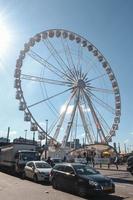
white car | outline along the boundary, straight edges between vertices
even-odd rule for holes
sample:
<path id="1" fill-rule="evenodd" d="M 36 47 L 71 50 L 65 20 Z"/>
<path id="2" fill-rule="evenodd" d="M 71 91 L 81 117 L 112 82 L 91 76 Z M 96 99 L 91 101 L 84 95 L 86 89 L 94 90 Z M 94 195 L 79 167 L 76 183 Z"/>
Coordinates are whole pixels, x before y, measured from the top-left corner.
<path id="1" fill-rule="evenodd" d="M 43 161 L 30 161 L 29 163 L 28 161 L 24 169 L 24 177 L 26 177 L 35 181 L 35 182 L 42 181 L 49 181 L 49 176 L 52 169 L 52 168 L 47 162 Z"/>

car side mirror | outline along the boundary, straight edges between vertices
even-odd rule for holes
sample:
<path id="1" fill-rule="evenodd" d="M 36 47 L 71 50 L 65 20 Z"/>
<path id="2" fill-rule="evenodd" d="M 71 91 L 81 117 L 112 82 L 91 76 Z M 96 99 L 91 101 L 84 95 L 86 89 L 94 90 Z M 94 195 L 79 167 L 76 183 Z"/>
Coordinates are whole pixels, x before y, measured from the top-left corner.
<path id="1" fill-rule="evenodd" d="M 33 172 L 35 169 L 35 167 L 33 165 L 32 168 Z"/>
<path id="2" fill-rule="evenodd" d="M 71 171 L 70 174 L 74 176 L 75 176 L 75 175 L 74 171 Z"/>

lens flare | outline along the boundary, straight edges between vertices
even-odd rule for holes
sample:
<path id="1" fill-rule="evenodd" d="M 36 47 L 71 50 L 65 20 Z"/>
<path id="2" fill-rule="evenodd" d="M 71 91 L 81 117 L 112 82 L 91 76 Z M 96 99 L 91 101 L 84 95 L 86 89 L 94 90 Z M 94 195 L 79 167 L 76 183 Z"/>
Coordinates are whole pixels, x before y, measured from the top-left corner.
<path id="1" fill-rule="evenodd" d="M 5 28 L 7 27 L 0 24 L 0 52 L 1 54 L 6 53 L 6 52 L 8 49 L 10 45 L 11 40 L 9 31 L 7 30 L 9 29 Z"/>

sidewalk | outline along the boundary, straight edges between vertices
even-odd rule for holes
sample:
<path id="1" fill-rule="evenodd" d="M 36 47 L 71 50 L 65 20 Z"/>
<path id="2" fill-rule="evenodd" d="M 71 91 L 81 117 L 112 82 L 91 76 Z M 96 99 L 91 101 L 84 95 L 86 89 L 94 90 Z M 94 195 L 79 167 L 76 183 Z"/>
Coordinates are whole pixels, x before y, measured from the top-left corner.
<path id="1" fill-rule="evenodd" d="M 99 172 L 100 170 L 100 173 L 111 178 L 114 182 L 122 184 L 122 183 L 126 184 L 130 184 L 133 185 L 133 177 L 126 169 L 126 165 L 119 165 L 118 170 L 117 170 L 115 165 L 111 165 L 109 169 L 107 165 L 103 165 L 101 169 L 100 166 L 95 166 L 95 170 L 96 168 Z"/>
<path id="2" fill-rule="evenodd" d="M 128 167 L 125 165 L 118 165 L 118 170 L 116 166 L 116 165 L 113 164 L 109 166 L 111 167 L 108 168 L 108 165 L 102 165 L 100 168 L 100 165 L 95 165 L 95 169 L 101 170 L 105 170 L 116 171 L 122 171 L 126 172 L 128 170 L 126 168 Z"/>

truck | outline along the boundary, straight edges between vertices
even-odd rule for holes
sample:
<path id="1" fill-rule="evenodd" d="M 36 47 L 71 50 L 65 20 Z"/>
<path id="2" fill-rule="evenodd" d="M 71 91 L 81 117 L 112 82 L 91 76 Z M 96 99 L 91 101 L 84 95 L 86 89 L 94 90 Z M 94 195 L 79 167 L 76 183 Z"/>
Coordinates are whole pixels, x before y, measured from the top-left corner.
<path id="1" fill-rule="evenodd" d="M 37 160 L 39 159 L 39 155 L 37 151 L 36 150 L 36 146 L 35 144 L 19 143 L 10 143 L 10 144 L 3 146 L 0 147 L 0 169 L 8 170 L 9 171 L 17 174 L 21 174 L 22 175 L 24 171 L 24 168 L 26 164 L 28 161 Z"/>

